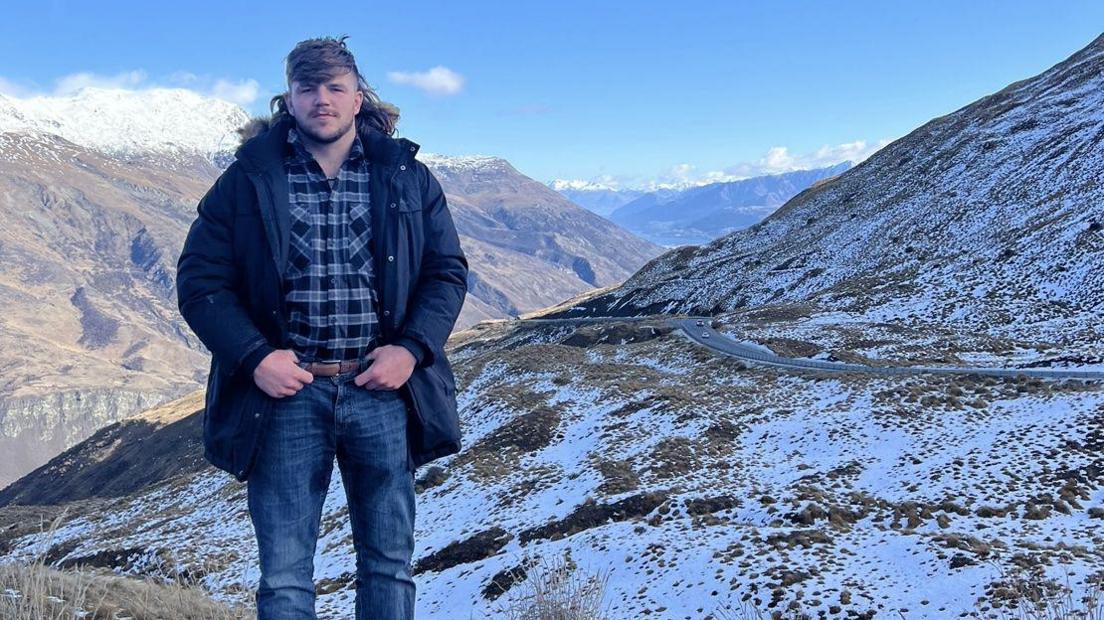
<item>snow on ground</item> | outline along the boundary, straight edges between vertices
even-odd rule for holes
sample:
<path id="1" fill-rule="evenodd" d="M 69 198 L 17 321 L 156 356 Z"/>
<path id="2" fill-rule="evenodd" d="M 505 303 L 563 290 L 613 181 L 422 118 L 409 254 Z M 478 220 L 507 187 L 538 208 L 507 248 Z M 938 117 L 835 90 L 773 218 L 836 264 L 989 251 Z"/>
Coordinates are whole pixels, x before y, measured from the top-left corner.
<path id="1" fill-rule="evenodd" d="M 495 617 L 518 594 L 520 585 L 495 598 L 492 579 L 534 557 L 568 554 L 581 572 L 608 574 L 606 600 L 612 618 L 704 618 L 720 609 L 736 610 L 745 593 L 763 610 L 792 604 L 829 615 L 908 609 L 907 618 L 944 618 L 972 612 L 1014 554 L 1083 580 L 1104 565 L 1104 543 L 1087 511 L 1104 503 L 1099 468 L 1099 439 L 1104 430 L 1104 392 L 1095 384 L 943 377 L 880 378 L 861 376 L 814 377 L 740 365 L 672 334 L 628 345 L 584 348 L 554 344 L 567 335 L 561 328 L 509 350 L 482 348 L 457 367 L 466 450 L 433 463 L 443 478 L 419 493 L 416 533 L 419 618 Z M 69 559 L 108 549 L 143 549 L 122 572 L 149 572 L 168 558 L 192 570 L 206 570 L 204 583 L 219 599 L 249 602 L 257 584 L 256 551 L 242 486 L 219 471 L 169 483 L 66 523 L 51 544 L 66 544 Z M 339 471 L 335 468 L 324 511 L 315 565 L 320 618 L 347 618 L 354 602 L 355 563 Z M 25 558 L 48 547 L 36 536 L 15 542 L 8 559 Z"/>

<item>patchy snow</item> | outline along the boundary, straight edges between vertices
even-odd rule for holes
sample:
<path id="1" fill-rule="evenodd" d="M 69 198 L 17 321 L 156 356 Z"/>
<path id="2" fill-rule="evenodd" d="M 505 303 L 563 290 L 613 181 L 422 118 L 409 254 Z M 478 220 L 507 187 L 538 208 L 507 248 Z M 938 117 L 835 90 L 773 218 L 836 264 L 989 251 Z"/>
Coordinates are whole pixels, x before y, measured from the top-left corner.
<path id="1" fill-rule="evenodd" d="M 694 359 L 694 342 L 672 335 L 617 347 L 624 357 L 614 383 L 597 381 L 611 361 L 588 365 L 593 351 L 541 342 L 505 351 L 485 346 L 457 366 L 466 450 L 433 463 L 448 473 L 443 483 L 419 493 L 416 529 L 416 561 L 494 527 L 507 531 L 509 540 L 483 558 L 417 574 L 419 618 L 458 618 L 499 614 L 516 591 L 491 601 L 483 594 L 493 576 L 532 557 L 568 553 L 583 572 L 608 572 L 606 598 L 612 618 L 701 618 L 750 594 L 766 610 L 776 589 L 811 613 L 837 605 L 859 612 L 908 608 L 910 618 L 943 618 L 973 613 L 1002 562 L 1015 553 L 1052 561 L 1051 575 L 1065 569 L 1082 581 L 1104 563 L 1104 554 L 1086 510 L 1104 503 L 1099 473 L 1070 482 L 1062 472 L 1084 472 L 1098 457 L 1091 438 L 1104 431 L 1104 389 L 1090 383 L 968 380 L 944 377 L 808 377 L 762 368 L 741 368 L 722 356 Z M 242 485 L 219 471 L 157 487 L 65 524 L 51 544 L 72 543 L 68 558 L 130 546 L 150 550 L 125 572 L 150 571 L 166 553 L 185 567 L 203 563 L 212 569 L 203 582 L 219 599 L 248 602 L 257 583 L 256 553 Z M 336 468 L 325 505 L 315 565 L 317 581 L 346 583 L 356 568 L 340 475 Z M 537 443 L 502 443 L 502 430 L 542 411 L 554 412 L 555 426 Z M 578 507 L 644 500 L 655 493 L 657 504 L 625 516 L 579 521 Z M 340 587 L 318 599 L 320 618 L 347 617 L 354 603 L 353 589 Z M 26 559 L 50 546 L 35 536 L 14 541 L 8 559 Z M 556 522 L 577 524 L 563 537 L 539 533 Z M 540 360 L 540 373 L 510 368 Z M 1062 554 L 1061 545 L 1078 545 L 1082 554 Z M 957 402 L 944 399 L 955 389 L 963 391 Z"/>

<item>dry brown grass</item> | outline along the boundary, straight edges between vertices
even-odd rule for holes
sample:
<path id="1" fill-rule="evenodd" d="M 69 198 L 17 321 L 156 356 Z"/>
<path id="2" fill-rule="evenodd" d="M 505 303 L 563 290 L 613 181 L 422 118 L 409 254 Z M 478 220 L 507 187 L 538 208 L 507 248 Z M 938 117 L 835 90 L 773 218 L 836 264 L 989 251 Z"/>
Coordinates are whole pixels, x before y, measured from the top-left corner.
<path id="1" fill-rule="evenodd" d="M 253 617 L 253 609 L 230 607 L 210 599 L 197 583 L 186 578 L 173 580 L 139 579 L 118 576 L 105 569 L 82 567 L 63 571 L 47 566 L 42 553 L 29 564 L 0 564 L 0 618 L 7 620 L 37 620 L 81 617 L 91 620 L 153 620 L 167 618 L 186 620 L 236 620 Z M 57 527 L 63 522 L 67 514 L 63 511 L 50 525 L 46 533 L 47 540 L 52 540 Z"/>
<path id="2" fill-rule="evenodd" d="M 508 581 L 515 585 L 507 592 L 508 600 L 496 613 L 498 617 L 508 620 L 604 620 L 608 617 L 602 603 L 609 576 L 608 571 L 592 574 L 582 574 L 568 552 L 565 556 L 528 558 L 513 569 L 517 573 L 509 575 Z"/>
<path id="3" fill-rule="evenodd" d="M 992 617 L 1001 620 L 1104 620 L 1104 571 L 1087 579 L 1084 590 L 1079 596 L 1075 596 L 1067 574 L 1063 581 L 1048 577 L 1040 564 L 1016 562 L 1014 557 L 1008 565 L 996 564 L 1001 577 L 987 588 L 988 595 L 979 606 Z"/>

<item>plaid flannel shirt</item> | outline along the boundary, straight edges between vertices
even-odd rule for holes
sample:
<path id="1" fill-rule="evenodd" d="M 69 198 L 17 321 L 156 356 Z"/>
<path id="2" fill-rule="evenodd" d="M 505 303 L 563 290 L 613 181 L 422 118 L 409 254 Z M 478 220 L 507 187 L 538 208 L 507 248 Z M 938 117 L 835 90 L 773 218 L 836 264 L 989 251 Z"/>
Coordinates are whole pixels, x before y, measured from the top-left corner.
<path id="1" fill-rule="evenodd" d="M 301 361 L 324 361 L 360 359 L 376 346 L 380 333 L 370 244 L 371 234 L 369 203 L 369 165 L 360 138 L 356 136 L 346 161 L 342 164 L 332 187 L 317 161 L 305 148 L 296 129 L 288 131 L 290 154 L 284 159 L 288 180 L 291 229 L 285 298 L 292 346 Z"/>

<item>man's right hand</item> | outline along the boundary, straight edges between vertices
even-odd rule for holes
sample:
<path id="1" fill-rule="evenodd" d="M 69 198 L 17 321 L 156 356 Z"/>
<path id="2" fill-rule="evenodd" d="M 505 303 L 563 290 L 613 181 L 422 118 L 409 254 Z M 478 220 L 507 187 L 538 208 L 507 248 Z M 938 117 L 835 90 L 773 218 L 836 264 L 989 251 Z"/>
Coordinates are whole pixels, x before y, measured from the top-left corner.
<path id="1" fill-rule="evenodd" d="M 312 383 L 314 375 L 298 366 L 298 359 L 293 350 L 289 349 L 278 349 L 268 354 L 258 365 L 253 372 L 254 381 L 259 388 L 271 397 L 276 398 L 281 398 L 295 394 L 306 385 Z"/>

